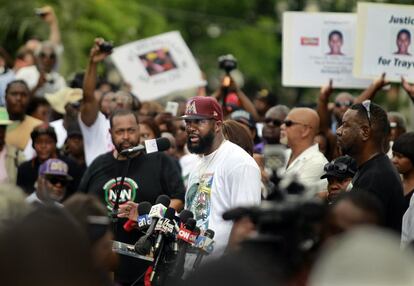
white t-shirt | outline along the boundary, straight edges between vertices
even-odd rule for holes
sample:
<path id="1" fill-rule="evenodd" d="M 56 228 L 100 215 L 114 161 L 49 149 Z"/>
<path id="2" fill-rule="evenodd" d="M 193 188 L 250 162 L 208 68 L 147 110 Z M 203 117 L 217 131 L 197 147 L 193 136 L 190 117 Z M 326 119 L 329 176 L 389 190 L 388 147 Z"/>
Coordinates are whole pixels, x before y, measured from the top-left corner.
<path id="1" fill-rule="evenodd" d="M 314 144 L 300 154 L 285 170 L 284 176 L 296 176 L 299 182 L 302 183 L 305 187 L 312 188 L 316 188 L 320 191 L 326 190 L 328 183 L 326 179 L 319 179 L 324 173 L 324 165 L 329 162 L 325 157 L 319 150 L 318 144 Z M 291 151 L 290 148 L 287 152 L 287 163 L 291 155 Z"/>
<path id="2" fill-rule="evenodd" d="M 211 229 L 215 231 L 214 241 L 216 241 L 213 254 L 215 256 L 221 255 L 227 245 L 230 233 L 233 223 L 230 221 L 223 221 L 222 214 L 228 210 L 240 206 L 250 206 L 259 204 L 261 199 L 261 177 L 259 168 L 255 161 L 247 152 L 237 145 L 225 140 L 215 152 L 201 158 L 196 168 L 190 173 L 186 195 L 185 205 L 188 210 L 192 211 L 197 222 L 197 226 L 202 230 Z"/>
<path id="3" fill-rule="evenodd" d="M 189 153 L 183 156 L 179 159 L 179 163 L 181 167 L 182 172 L 181 173 L 182 177 L 185 187 L 187 187 L 187 184 L 189 176 L 191 172 L 191 171 L 195 169 L 200 159 L 199 155 Z"/>
<path id="4" fill-rule="evenodd" d="M 109 130 L 110 126 L 109 120 L 105 117 L 103 113 L 99 112 L 95 122 L 91 126 L 87 126 L 83 123 L 79 114 L 78 120 L 79 124 L 83 137 L 85 157 L 86 165 L 89 166 L 94 159 L 98 156 L 113 150 L 114 148 Z"/>
<path id="5" fill-rule="evenodd" d="M 63 77 L 58 73 L 53 71 L 48 74 L 48 78 L 46 83 L 42 87 L 37 90 L 35 95 L 39 97 L 43 97 L 47 93 L 54 93 L 65 87 L 66 87 L 66 83 Z M 24 67 L 18 70 L 15 77 L 16 79 L 20 79 L 25 81 L 31 90 L 37 85 L 40 75 L 40 74 L 36 66 L 27 66 L 29 67 Z"/>
<path id="6" fill-rule="evenodd" d="M 50 127 L 51 125 L 54 129 L 57 136 L 57 146 L 58 148 L 62 148 L 67 137 L 67 130 L 64 128 L 63 123 L 63 119 L 60 119 L 50 122 Z"/>

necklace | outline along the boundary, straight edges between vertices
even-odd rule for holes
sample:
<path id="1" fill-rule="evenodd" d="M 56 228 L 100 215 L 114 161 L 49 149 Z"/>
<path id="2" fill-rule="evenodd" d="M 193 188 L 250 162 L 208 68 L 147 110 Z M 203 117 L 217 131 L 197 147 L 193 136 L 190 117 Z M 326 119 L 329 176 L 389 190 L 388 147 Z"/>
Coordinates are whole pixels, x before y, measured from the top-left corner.
<path id="1" fill-rule="evenodd" d="M 220 148 L 226 140 L 227 139 L 224 139 L 219 146 L 212 154 L 205 156 L 202 157 L 202 161 L 199 168 L 198 173 L 198 177 L 200 183 L 202 178 L 202 177 L 206 172 L 215 158 Z M 205 161 L 204 160 L 207 156 L 208 157 L 211 156 L 211 158 L 210 158 Z"/>

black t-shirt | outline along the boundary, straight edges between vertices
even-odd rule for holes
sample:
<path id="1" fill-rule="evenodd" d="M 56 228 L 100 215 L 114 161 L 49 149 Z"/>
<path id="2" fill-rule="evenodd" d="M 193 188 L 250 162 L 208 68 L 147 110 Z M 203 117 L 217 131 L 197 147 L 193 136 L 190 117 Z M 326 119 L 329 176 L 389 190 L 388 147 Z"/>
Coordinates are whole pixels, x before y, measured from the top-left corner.
<path id="1" fill-rule="evenodd" d="M 399 174 L 389 159 L 385 154 L 381 154 L 372 158 L 360 166 L 353 179 L 353 187 L 359 189 L 367 191 L 375 195 L 383 205 L 385 218 L 385 226 L 390 228 L 400 233 L 401 232 L 402 218 L 407 208 L 404 198 L 402 183 Z"/>
<path id="2" fill-rule="evenodd" d="M 37 157 L 36 157 L 28 161 L 23 162 L 18 168 L 16 184 L 23 189 L 24 192 L 28 195 L 35 191 L 34 185 L 37 180 L 38 176 L 38 171 L 41 164 Z M 68 173 L 73 179 L 68 185 L 66 191 L 65 198 L 77 191 L 80 181 L 85 170 L 80 167 L 75 161 L 65 156 L 58 155 L 58 159 L 64 161 L 68 166 Z"/>
<path id="3" fill-rule="evenodd" d="M 179 172 L 172 159 L 163 153 L 153 153 L 151 154 L 143 154 L 131 159 L 129 169 L 124 181 L 119 201 L 120 205 L 128 201 L 140 202 L 147 201 L 154 205 L 158 196 L 162 194 L 168 195 L 172 199 L 179 199 L 184 201 L 185 189 Z M 127 160 L 116 160 L 111 152 L 98 156 L 91 164 L 80 182 L 79 191 L 87 193 L 97 195 L 105 205 L 110 212 L 116 200 L 116 190 L 115 186 L 120 184 L 122 175 L 124 175 L 127 164 Z M 148 262 L 121 255 L 119 267 L 115 274 L 116 281 L 123 283 L 131 283 L 147 269 Z M 136 231 L 126 232 L 122 227 L 127 219 L 119 219 L 115 227 L 115 240 L 131 244 L 135 244 L 141 234 Z"/>

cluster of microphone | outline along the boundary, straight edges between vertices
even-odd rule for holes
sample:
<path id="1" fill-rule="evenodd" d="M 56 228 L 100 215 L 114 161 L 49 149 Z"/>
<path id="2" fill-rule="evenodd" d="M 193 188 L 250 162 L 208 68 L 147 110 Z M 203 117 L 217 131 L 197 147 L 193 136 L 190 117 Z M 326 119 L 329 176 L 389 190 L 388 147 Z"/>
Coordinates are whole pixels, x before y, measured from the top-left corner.
<path id="1" fill-rule="evenodd" d="M 196 258 L 191 270 L 195 270 L 200 264 L 204 256 L 208 255 L 213 251 L 214 245 L 214 231 L 209 229 L 201 233 L 200 229 L 196 226 L 196 221 L 192 212 L 184 209 L 177 218 L 174 208 L 169 207 L 170 201 L 169 197 L 165 195 L 160 195 L 153 206 L 147 202 L 141 202 L 138 206 L 138 211 L 139 215 L 136 222 L 128 221 L 123 227 L 127 231 L 134 229 L 144 232 L 144 235 L 136 242 L 134 247 L 137 254 L 145 256 L 152 254 L 154 258 L 150 278 L 153 285 L 162 285 L 164 281 L 177 279 L 181 279 L 184 273 L 184 267 L 186 256 L 189 252 L 195 254 Z"/>

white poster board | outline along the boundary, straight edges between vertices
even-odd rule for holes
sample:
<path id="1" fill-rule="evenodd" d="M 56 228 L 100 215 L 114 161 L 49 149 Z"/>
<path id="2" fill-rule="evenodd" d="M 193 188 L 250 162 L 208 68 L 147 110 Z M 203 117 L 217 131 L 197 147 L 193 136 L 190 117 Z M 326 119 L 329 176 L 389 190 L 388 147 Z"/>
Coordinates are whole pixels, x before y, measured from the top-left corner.
<path id="1" fill-rule="evenodd" d="M 318 13 L 296 12 L 285 12 L 283 16 L 283 54 L 282 81 L 284 86 L 309 87 L 318 87 L 328 84 L 329 80 L 332 79 L 334 88 L 366 88 L 371 82 L 371 81 L 354 78 L 352 74 L 355 45 L 356 25 L 356 15 L 349 13 Z"/>
<path id="2" fill-rule="evenodd" d="M 414 82 L 414 49 L 412 39 L 414 36 L 414 6 L 385 4 L 363 3 L 358 3 L 358 23 L 357 46 L 354 70 L 354 75 L 365 78 L 376 78 L 385 72 L 387 80 L 395 82 L 400 82 L 403 75 L 408 81 Z"/>
<path id="3" fill-rule="evenodd" d="M 137 41 L 115 48 L 112 55 L 112 59 L 125 81 L 132 86 L 132 92 L 138 96 L 141 101 L 158 99 L 172 92 L 193 88 L 205 85 L 205 81 L 202 78 L 201 72 L 191 52 L 182 38 L 179 32 L 173 31 Z"/>

